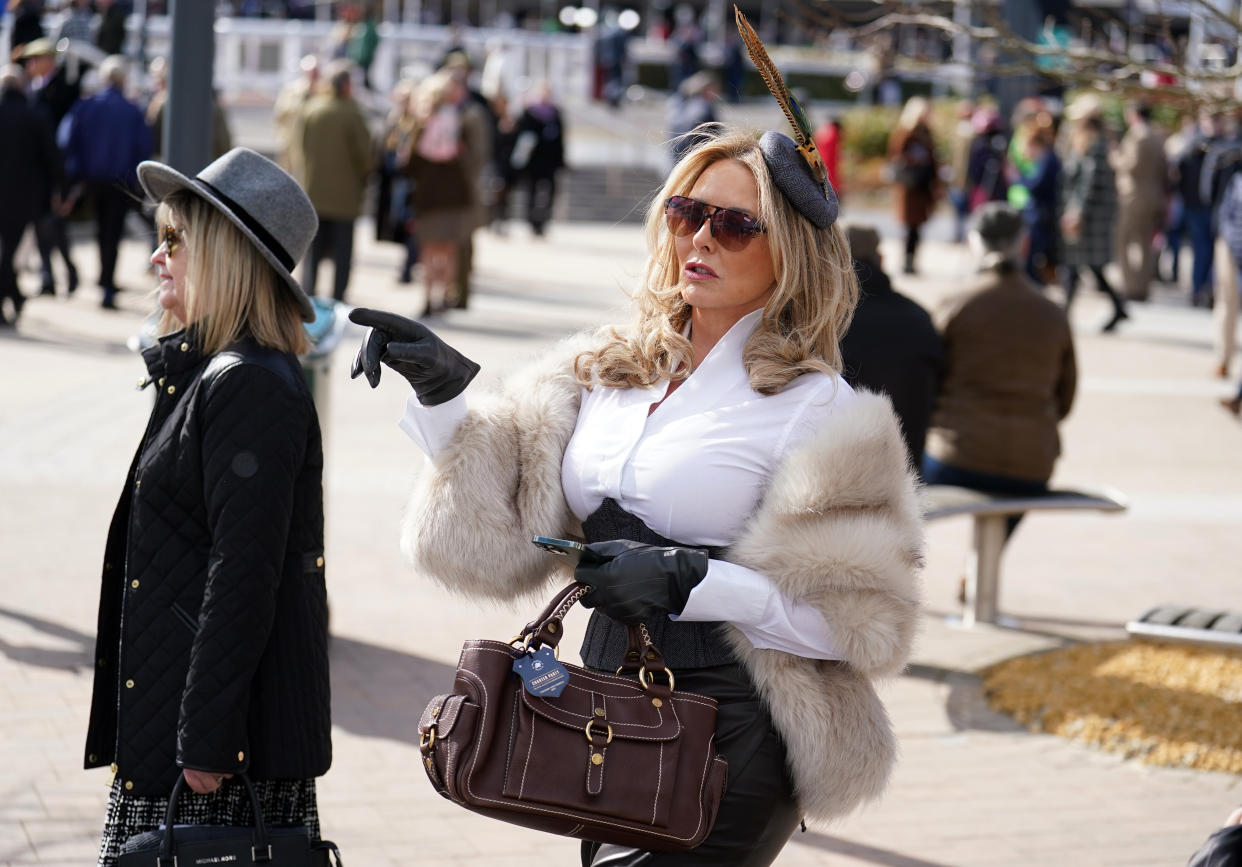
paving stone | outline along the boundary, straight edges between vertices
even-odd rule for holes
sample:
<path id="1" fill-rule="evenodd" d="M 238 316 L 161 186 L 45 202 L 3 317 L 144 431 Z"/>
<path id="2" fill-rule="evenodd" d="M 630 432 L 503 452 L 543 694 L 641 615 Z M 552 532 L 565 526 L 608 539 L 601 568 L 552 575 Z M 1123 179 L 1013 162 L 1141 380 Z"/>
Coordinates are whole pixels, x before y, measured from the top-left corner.
<path id="1" fill-rule="evenodd" d="M 899 735 L 901 758 L 884 799 L 827 828 L 796 835 L 777 863 L 786 867 L 985 867 L 1180 864 L 1242 797 L 1238 777 L 1146 768 L 1051 737 L 1030 734 L 987 708 L 974 673 L 992 662 L 1084 637 L 1121 637 L 1123 621 L 1166 599 L 1223 604 L 1236 596 L 1237 522 L 1231 522 L 1242 465 L 1235 422 L 1213 405 L 1207 314 L 1156 303 L 1134 306 L 1134 320 L 1108 339 L 1093 333 L 1106 314 L 1102 300 L 1086 293 L 1074 305 L 1083 389 L 1067 424 L 1056 482 L 1115 485 L 1133 499 L 1132 513 L 1116 517 L 1036 516 L 1025 522 L 1007 550 L 1001 608 L 1026 628 L 960 628 L 949 623 L 969 537 L 968 521 L 942 521 L 930 526 L 925 583 L 928 609 L 910 673 L 879 686 Z M 0 334 L 0 365 L 11 371 L 39 370 L 40 376 L 9 379 L 0 427 L 0 514 L 7 570 L 0 620 L 0 864 L 92 864 L 106 800 L 106 771 L 81 772 L 81 748 L 89 701 L 99 563 L 111 511 L 149 408 L 149 396 L 132 389 L 141 367 L 123 344 L 141 323 L 148 301 L 137 292 L 123 293 L 119 314 L 104 314 L 87 287 L 72 299 L 31 298 L 18 334 Z M 375 392 L 347 379 L 353 337 L 331 371 L 325 400 L 328 579 L 332 605 L 335 762 L 319 789 L 324 828 L 352 865 L 454 867 L 536 857 L 549 864 L 576 864 L 577 843 L 477 817 L 439 798 L 425 782 L 418 760 L 414 720 L 428 698 L 448 689 L 462 639 L 508 636 L 538 607 L 481 605 L 455 597 L 407 569 L 398 549 L 399 517 L 423 460 L 395 427 L 408 389 L 397 377 L 386 377 Z M 614 318 L 642 265 L 641 236 L 632 226 L 553 224 L 548 239 L 536 244 L 520 226 L 503 239 L 484 233 L 476 241 L 476 290 L 469 312 L 451 312 L 435 326 L 444 337 L 483 365 L 481 388 L 573 329 Z M 394 284 L 400 251 L 373 243 L 365 225 L 359 228 L 351 302 L 409 313 L 421 305 L 420 293 Z M 959 250 L 931 241 L 922 277 L 898 281 L 898 288 L 929 305 L 954 288 L 970 266 Z M 145 286 L 143 251 L 132 240 L 124 245 L 121 266 L 128 286 Z M 575 612 L 567 623 L 566 658 L 572 658 L 586 618 Z M 901 261 L 897 242 L 884 242 L 886 261 Z M 86 272 L 94 251 L 77 258 Z"/>

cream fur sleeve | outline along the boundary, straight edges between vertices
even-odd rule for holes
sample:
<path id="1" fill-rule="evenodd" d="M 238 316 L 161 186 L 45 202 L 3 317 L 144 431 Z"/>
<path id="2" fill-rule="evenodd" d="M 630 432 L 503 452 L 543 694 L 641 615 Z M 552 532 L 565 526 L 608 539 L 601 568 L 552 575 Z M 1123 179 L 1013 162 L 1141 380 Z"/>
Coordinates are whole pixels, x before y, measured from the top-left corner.
<path id="1" fill-rule="evenodd" d="M 905 666 L 918 620 L 919 588 L 917 576 L 923 548 L 922 520 L 899 426 L 886 397 L 861 391 L 843 411 L 832 415 L 813 439 L 797 448 L 782 462 L 753 520 L 725 557 L 764 574 L 790 599 L 815 606 L 827 621 L 843 659 L 863 675 L 893 674 Z"/>
<path id="2" fill-rule="evenodd" d="M 414 567 L 452 590 L 469 595 L 504 600 L 538 592 L 558 566 L 555 559 L 529 542 L 532 535 L 566 536 L 574 522 L 561 487 L 561 458 L 577 422 L 581 391 L 572 374 L 572 359 L 592 343 L 590 335 L 580 335 L 561 344 L 545 358 L 506 381 L 500 394 L 475 398 L 453 441 L 420 476 L 403 519 L 402 550 Z"/>
<path id="3" fill-rule="evenodd" d="M 753 520 L 726 557 L 767 575 L 789 598 L 815 605 L 830 626 L 844 663 L 801 658 L 777 651 L 754 649 L 737 628 L 727 627 L 730 646 L 751 675 L 785 743 L 799 803 L 807 819 L 823 822 L 835 820 L 883 793 L 898 751 L 890 720 L 871 683 L 871 676 L 898 672 L 906 663 L 917 624 L 919 597 L 918 571 L 922 554 L 922 520 L 899 426 L 886 398 L 860 391 L 847 409 L 831 416 L 813 440 L 800 446 L 782 462 Z"/>

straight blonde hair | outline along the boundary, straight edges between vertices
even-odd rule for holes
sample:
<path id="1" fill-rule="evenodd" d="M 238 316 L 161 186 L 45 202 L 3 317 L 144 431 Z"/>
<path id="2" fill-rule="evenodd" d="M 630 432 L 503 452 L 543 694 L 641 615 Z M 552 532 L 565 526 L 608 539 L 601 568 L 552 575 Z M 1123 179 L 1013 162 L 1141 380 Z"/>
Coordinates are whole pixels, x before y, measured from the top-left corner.
<path id="1" fill-rule="evenodd" d="M 821 230 L 796 211 L 772 181 L 754 133 L 724 130 L 693 149 L 679 162 L 648 209 L 645 226 L 648 249 L 652 251 L 635 295 L 636 319 L 625 334 L 609 328 L 605 345 L 577 356 L 575 363 L 576 380 L 586 387 L 646 388 L 664 379 L 681 380 L 690 374 L 691 343 L 682 333 L 692 311 L 680 293 L 681 269 L 672 235 L 666 227 L 663 210 L 667 197 L 689 194 L 699 177 L 712 165 L 723 160 L 738 160 L 754 175 L 759 191 L 758 218 L 766 229 L 777 285 L 764 306 L 760 322 L 743 349 L 743 362 L 751 387 L 760 394 L 774 395 L 802 373 L 841 371 L 840 343 L 856 305 L 859 291 L 845 236 L 838 223 Z"/>
<path id="2" fill-rule="evenodd" d="M 266 347 L 295 354 L 304 353 L 310 348 L 298 305 L 290 289 L 249 238 L 207 201 L 188 191 L 178 191 L 160 203 L 156 213 L 156 226 L 171 224 L 184 229 L 180 247 L 173 256 L 189 256 L 184 291 L 187 322 L 181 322 L 171 311 L 163 310 L 157 329 L 162 336 L 193 324 L 192 335 L 203 354 L 212 355 L 247 336 Z"/>

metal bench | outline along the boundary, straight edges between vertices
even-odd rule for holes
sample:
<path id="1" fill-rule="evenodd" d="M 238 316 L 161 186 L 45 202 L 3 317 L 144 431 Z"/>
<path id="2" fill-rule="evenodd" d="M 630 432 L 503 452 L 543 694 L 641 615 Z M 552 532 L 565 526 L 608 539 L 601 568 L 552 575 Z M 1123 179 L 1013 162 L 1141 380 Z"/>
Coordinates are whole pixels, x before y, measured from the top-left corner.
<path id="1" fill-rule="evenodd" d="M 1150 610 L 1140 618 L 1126 624 L 1126 631 L 1133 637 L 1138 637 L 1177 641 L 1216 646 L 1242 647 L 1242 614 L 1220 610 L 1190 608 L 1184 605 L 1164 605 Z"/>
<path id="2" fill-rule="evenodd" d="M 1125 511 L 1127 507 L 1124 497 L 1116 491 L 1089 492 L 1076 490 L 1050 490 L 1047 494 L 1033 497 L 1017 497 L 989 494 L 971 489 L 946 485 L 930 485 L 922 489 L 921 497 L 925 519 L 929 521 L 960 515 L 974 516 L 973 545 L 968 557 L 962 623 L 969 628 L 978 622 L 995 624 L 998 619 L 998 594 L 1000 582 L 1000 564 L 1005 541 L 1006 522 L 1009 517 L 1035 511 L 1082 510 L 1116 513 Z"/>

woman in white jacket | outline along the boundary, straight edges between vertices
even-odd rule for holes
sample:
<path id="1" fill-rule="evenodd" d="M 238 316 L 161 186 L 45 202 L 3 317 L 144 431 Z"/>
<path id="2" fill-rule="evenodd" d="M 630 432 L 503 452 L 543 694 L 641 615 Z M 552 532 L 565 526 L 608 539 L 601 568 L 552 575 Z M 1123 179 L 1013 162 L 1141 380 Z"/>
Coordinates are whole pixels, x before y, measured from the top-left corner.
<path id="1" fill-rule="evenodd" d="M 722 131 L 690 152 L 676 167 L 647 215 L 649 258 L 631 326 L 579 336 L 486 399 L 462 393 L 478 368 L 415 322 L 377 311 L 355 310 L 350 318 L 370 327 L 353 370 L 377 384 L 383 363 L 403 374 L 415 389 L 401 426 L 433 459 L 415 491 L 404 529 L 404 549 L 416 567 L 458 591 L 505 600 L 539 591 L 552 572 L 548 556 L 528 543 L 531 535 L 581 535 L 590 544 L 574 576 L 593 588 L 582 603 L 594 609 L 581 652 L 585 665 L 612 672 L 626 650 L 625 622 L 645 621 L 681 688 L 718 698 L 717 748 L 729 762 L 729 784 L 714 829 L 698 850 L 668 855 L 584 842 L 583 865 L 767 865 L 774 860 L 802 818 L 829 820 L 880 794 L 895 756 L 890 724 L 870 680 L 903 668 L 917 620 L 921 523 L 900 430 L 886 398 L 851 390 L 839 376 L 839 341 L 856 299 L 857 287 L 831 187 L 819 183 L 788 136 Z"/>

